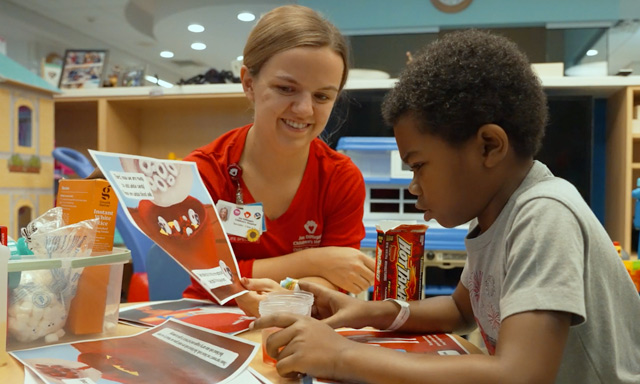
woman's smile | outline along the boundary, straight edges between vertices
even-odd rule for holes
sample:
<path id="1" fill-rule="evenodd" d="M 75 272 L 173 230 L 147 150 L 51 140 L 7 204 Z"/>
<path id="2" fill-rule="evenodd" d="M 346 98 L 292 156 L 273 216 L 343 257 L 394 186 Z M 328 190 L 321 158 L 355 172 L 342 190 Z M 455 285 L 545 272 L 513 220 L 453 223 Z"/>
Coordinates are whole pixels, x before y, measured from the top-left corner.
<path id="1" fill-rule="evenodd" d="M 304 123 L 300 123 L 287 119 L 282 119 L 283 122 L 290 127 L 295 128 L 293 129 L 301 130 L 307 128 L 311 126 L 311 124 Z"/>

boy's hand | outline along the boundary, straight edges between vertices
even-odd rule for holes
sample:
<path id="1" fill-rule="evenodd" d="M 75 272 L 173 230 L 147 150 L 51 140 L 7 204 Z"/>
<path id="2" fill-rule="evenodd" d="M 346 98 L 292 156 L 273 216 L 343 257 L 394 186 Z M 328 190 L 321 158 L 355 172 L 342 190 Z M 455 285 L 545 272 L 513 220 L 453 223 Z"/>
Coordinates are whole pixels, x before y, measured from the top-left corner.
<path id="1" fill-rule="evenodd" d="M 312 309 L 312 316 L 321 320 L 332 328 L 346 327 L 359 328 L 369 325 L 367 321 L 369 317 L 366 310 L 367 302 L 351 297 L 343 293 L 338 292 L 319 285 L 303 281 L 298 282 L 301 289 L 310 292 L 314 294 L 314 303 Z"/>
<path id="2" fill-rule="evenodd" d="M 257 319 L 254 323 L 253 329 L 275 327 L 284 328 L 268 336 L 265 347 L 268 355 L 278 360 L 276 367 L 279 374 L 286 377 L 295 377 L 300 373 L 304 373 L 321 378 L 335 378 L 339 376 L 340 362 L 342 361 L 341 354 L 350 347 L 353 342 L 338 334 L 328 326 L 317 320 L 310 317 L 291 314 L 276 314 Z"/>

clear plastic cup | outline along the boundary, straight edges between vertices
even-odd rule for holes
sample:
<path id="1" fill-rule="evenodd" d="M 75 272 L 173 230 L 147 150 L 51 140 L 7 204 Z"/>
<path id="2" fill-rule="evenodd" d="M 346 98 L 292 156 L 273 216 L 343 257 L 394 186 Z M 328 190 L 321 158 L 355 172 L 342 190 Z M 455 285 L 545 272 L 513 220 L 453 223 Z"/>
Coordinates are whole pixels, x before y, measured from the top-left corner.
<path id="1" fill-rule="evenodd" d="M 259 303 L 259 310 L 260 316 L 265 316 L 280 313 L 289 313 L 307 316 L 311 316 L 311 309 L 314 301 L 314 297 L 312 293 L 304 291 L 290 291 L 282 292 L 272 292 L 267 294 L 266 298 Z M 263 362 L 275 366 L 276 360 L 270 357 L 267 353 L 265 348 L 267 338 L 273 333 L 281 329 L 276 327 L 262 329 L 262 346 Z"/>
<path id="2" fill-rule="evenodd" d="M 260 316 L 264 316 L 279 313 L 290 313 L 302 315 L 310 315 L 312 306 L 314 301 L 314 297 L 312 293 L 304 291 L 280 291 L 276 292 L 267 293 L 266 299 L 261 301 L 259 304 L 259 310 Z"/>

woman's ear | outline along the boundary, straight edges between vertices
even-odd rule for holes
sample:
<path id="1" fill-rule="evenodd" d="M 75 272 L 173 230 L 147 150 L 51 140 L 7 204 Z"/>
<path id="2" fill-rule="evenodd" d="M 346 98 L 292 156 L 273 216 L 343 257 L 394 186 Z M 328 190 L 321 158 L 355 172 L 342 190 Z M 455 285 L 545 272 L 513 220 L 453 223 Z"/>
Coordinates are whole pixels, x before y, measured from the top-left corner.
<path id="1" fill-rule="evenodd" d="M 254 77 L 250 73 L 247 67 L 243 65 L 240 70 L 240 75 L 241 83 L 243 87 L 243 90 L 248 99 L 252 102 L 254 101 L 254 97 L 253 88 Z"/>
<path id="2" fill-rule="evenodd" d="M 509 148 L 509 140 L 507 135 L 503 128 L 495 124 L 486 124 L 481 126 L 477 133 L 477 137 L 482 149 L 482 155 L 484 159 L 485 167 L 492 168 L 499 164 L 506 156 Z"/>

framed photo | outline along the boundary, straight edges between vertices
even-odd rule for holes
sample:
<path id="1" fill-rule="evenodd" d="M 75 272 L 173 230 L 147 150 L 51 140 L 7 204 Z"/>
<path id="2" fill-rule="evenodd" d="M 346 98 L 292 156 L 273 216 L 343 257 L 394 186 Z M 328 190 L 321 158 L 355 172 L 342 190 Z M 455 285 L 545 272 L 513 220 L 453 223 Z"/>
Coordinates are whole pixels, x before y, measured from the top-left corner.
<path id="1" fill-rule="evenodd" d="M 62 89 L 85 88 L 97 88 L 101 86 L 102 77 L 107 58 L 108 50 L 66 50 L 63 62 L 62 72 L 58 88 Z"/>
<path id="2" fill-rule="evenodd" d="M 132 67 L 124 70 L 121 76 L 120 86 L 129 87 L 142 86 L 144 81 L 144 68 L 140 67 Z"/>

